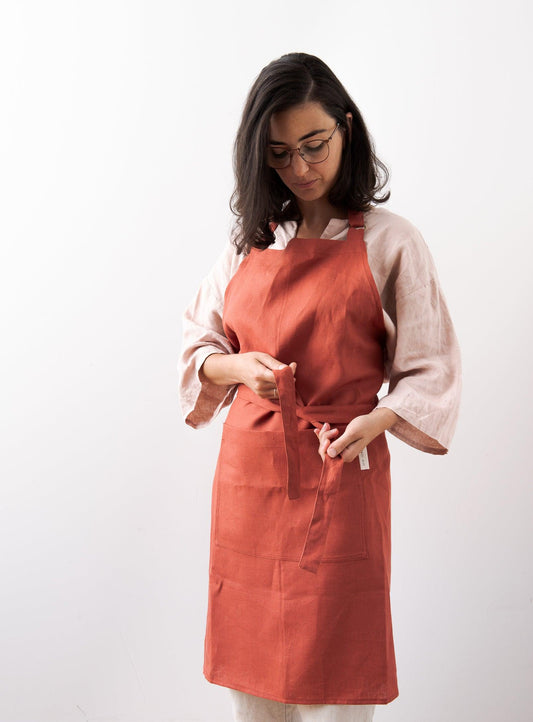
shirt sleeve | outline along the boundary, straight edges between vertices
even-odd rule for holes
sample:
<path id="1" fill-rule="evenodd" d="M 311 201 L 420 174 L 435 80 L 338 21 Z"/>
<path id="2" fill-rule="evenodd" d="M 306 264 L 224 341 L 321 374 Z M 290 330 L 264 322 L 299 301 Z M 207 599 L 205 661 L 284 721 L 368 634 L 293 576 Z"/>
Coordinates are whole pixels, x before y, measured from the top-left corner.
<path id="1" fill-rule="evenodd" d="M 229 243 L 209 273 L 203 281 L 197 294 L 185 310 L 182 321 L 182 350 L 178 365 L 180 403 L 185 422 L 193 428 L 205 426 L 226 406 L 230 404 L 235 394 L 236 386 L 220 386 L 203 379 L 200 374 L 200 368 L 207 357 L 213 353 L 234 353 L 234 349 L 224 333 L 222 320 L 225 289 L 243 257 L 236 255 L 234 246 Z"/>
<path id="2" fill-rule="evenodd" d="M 436 454 L 447 453 L 457 422 L 461 389 L 461 361 L 459 347 L 445 298 L 441 289 L 433 260 L 426 244 L 418 230 L 407 222 L 396 240 L 395 261 L 387 264 L 390 270 L 382 297 L 385 314 L 394 326 L 393 333 L 388 333 L 386 370 L 389 381 L 388 394 L 379 401 L 378 406 L 392 409 L 401 418 L 388 430 L 395 436 L 421 451 Z"/>

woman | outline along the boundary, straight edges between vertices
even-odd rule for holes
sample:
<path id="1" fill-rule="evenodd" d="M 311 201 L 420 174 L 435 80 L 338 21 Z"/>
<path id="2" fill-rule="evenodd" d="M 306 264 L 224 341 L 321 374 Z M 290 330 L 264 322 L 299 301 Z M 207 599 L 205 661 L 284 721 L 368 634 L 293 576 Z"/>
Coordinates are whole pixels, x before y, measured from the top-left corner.
<path id="1" fill-rule="evenodd" d="M 182 407 L 188 425 L 202 427 L 231 402 L 224 428 L 213 489 L 209 598 L 204 673 L 209 681 L 231 688 L 236 720 L 371 720 L 375 704 L 386 704 L 398 695 L 390 610 L 390 476 L 385 429 L 423 452 L 446 454 L 456 422 L 460 383 L 459 354 L 456 339 L 429 251 L 414 225 L 381 207 L 387 171 L 376 157 L 360 111 L 330 69 L 317 57 L 295 52 L 272 62 L 261 71 L 249 94 L 235 144 L 236 187 L 232 205 L 238 220 L 233 237 L 184 315 L 184 351 L 180 364 Z M 390 380 L 388 393 L 377 401 L 383 380 Z"/>

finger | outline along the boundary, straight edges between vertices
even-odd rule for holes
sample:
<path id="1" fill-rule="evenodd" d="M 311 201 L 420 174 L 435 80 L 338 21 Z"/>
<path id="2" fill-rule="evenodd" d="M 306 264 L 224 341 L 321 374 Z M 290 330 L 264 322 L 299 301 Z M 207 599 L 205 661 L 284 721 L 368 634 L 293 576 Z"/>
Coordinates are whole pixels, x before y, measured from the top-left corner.
<path id="1" fill-rule="evenodd" d="M 260 362 L 258 364 L 258 368 L 256 373 L 256 377 L 260 383 L 264 384 L 266 391 L 272 391 L 273 388 L 276 387 L 276 380 L 273 371 Z"/>
<path id="2" fill-rule="evenodd" d="M 264 382 L 258 385 L 258 389 L 256 392 L 260 397 L 265 398 L 271 400 L 275 400 L 279 399 L 279 393 L 277 388 L 275 384 L 270 383 L 270 385 Z"/>
<path id="3" fill-rule="evenodd" d="M 336 428 L 329 428 L 329 425 L 325 425 L 320 429 L 315 430 L 320 440 L 321 439 L 326 438 L 331 439 L 335 437 L 340 431 Z"/>
<path id="4" fill-rule="evenodd" d="M 257 373 L 257 378 L 266 385 L 264 389 L 265 393 L 259 394 L 269 398 L 277 397 L 277 388 L 276 379 L 274 374 L 274 370 L 279 370 L 287 367 L 287 365 L 275 359 L 269 355 L 264 353 L 261 353 L 256 356 L 256 360 L 259 365 L 259 369 Z M 296 366 L 295 361 L 290 365 L 294 376 Z"/>
<path id="5" fill-rule="evenodd" d="M 267 398 L 272 398 L 279 393 L 274 373 L 261 364 L 260 364 L 255 374 L 255 391 L 260 395 Z"/>
<path id="6" fill-rule="evenodd" d="M 332 442 L 331 441 L 325 434 L 321 434 L 319 437 L 319 442 L 320 447 L 324 447 L 325 444 L 328 445 Z"/>
<path id="7" fill-rule="evenodd" d="M 365 448 L 366 444 L 365 440 L 359 440 L 346 446 L 341 452 L 336 454 L 345 462 L 349 463 L 353 461 L 361 452 Z"/>
<path id="8" fill-rule="evenodd" d="M 314 431 L 320 441 L 322 439 L 323 435 L 329 428 L 329 426 L 327 422 L 323 424 L 321 428 L 315 428 Z"/>
<path id="9" fill-rule="evenodd" d="M 359 440 L 347 446 L 341 454 L 342 461 L 349 463 L 355 460 L 363 450 L 365 448 L 366 444 L 364 440 Z"/>
<path id="10" fill-rule="evenodd" d="M 274 358 L 268 354 L 264 353 L 257 353 L 256 359 L 265 367 L 270 370 L 278 370 L 286 367 L 286 364 Z"/>
<path id="11" fill-rule="evenodd" d="M 331 442 L 327 439 L 322 439 L 318 449 L 318 452 L 323 462 L 325 459 L 326 454 L 328 446 Z"/>
<path id="12" fill-rule="evenodd" d="M 324 449 L 324 435 L 329 427 L 327 422 L 322 425 L 321 429 L 315 428 L 314 431 L 318 439 L 319 443 L 318 452 L 324 462 L 325 447 Z"/>
<path id="13" fill-rule="evenodd" d="M 332 438 L 339 432 L 335 429 L 328 432 L 328 435 L 323 435 L 319 432 L 317 432 L 317 436 L 319 441 L 319 445 L 318 450 L 321 457 L 324 462 L 324 460 L 326 451 L 331 442 Z"/>
<path id="14" fill-rule="evenodd" d="M 349 436 L 345 433 L 332 443 L 328 449 L 328 455 L 332 457 L 342 455 L 344 461 L 353 460 L 357 454 L 354 454 L 350 460 L 348 457 L 352 456 L 351 451 L 347 452 L 345 457 L 345 451 L 347 447 L 356 444 L 360 444 L 360 452 L 366 444 L 361 437 L 355 439 Z"/>
<path id="15" fill-rule="evenodd" d="M 277 389 L 275 385 L 271 383 L 269 383 L 262 379 L 256 379 L 255 383 L 251 388 L 256 394 L 263 398 L 267 398 L 269 399 L 274 397 L 275 392 L 277 392 Z"/>
<path id="16" fill-rule="evenodd" d="M 318 452 L 323 462 L 324 462 L 327 449 L 331 442 L 331 439 L 335 437 L 339 432 L 338 428 L 329 429 L 329 424 L 325 423 L 321 429 L 315 429 L 315 432 L 319 440 L 319 445 Z"/>

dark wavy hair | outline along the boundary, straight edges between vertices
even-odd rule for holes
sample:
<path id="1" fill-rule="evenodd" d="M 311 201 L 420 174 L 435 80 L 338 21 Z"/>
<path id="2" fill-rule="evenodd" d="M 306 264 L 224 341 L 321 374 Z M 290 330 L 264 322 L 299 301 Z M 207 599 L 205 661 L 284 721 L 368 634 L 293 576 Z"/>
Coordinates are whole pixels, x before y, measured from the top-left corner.
<path id="1" fill-rule="evenodd" d="M 294 195 L 281 180 L 277 172 L 266 164 L 265 153 L 269 138 L 270 119 L 273 114 L 307 102 L 318 102 L 329 115 L 337 121 L 344 132 L 345 142 L 339 175 L 328 196 L 330 203 L 345 210 L 368 211 L 373 203 L 384 203 L 390 198 L 390 192 L 378 195 L 388 183 L 389 174 L 385 165 L 376 157 L 372 140 L 359 110 L 339 80 L 325 63 L 317 57 L 303 53 L 289 53 L 273 61 L 261 70 L 248 95 L 235 141 L 233 158 L 235 178 L 235 188 L 231 197 L 230 208 L 237 217 L 237 232 L 233 240 L 238 253 L 249 252 L 251 247 L 266 248 L 274 242 L 274 234 L 269 224 L 290 220 L 301 220 L 299 209 Z M 349 111 L 353 117 L 350 134 L 346 115 Z"/>

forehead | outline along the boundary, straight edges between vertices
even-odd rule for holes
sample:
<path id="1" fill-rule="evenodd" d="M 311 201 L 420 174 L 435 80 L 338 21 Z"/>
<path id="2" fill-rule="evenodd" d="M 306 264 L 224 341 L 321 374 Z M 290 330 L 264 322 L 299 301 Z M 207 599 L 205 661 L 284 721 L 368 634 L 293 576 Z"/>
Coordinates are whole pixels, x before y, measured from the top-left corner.
<path id="1" fill-rule="evenodd" d="M 269 130 L 269 140 L 291 145 L 298 142 L 303 137 L 315 131 L 324 131 L 330 129 L 335 123 L 335 119 L 326 112 L 320 103 L 311 102 L 291 107 L 272 115 Z"/>

